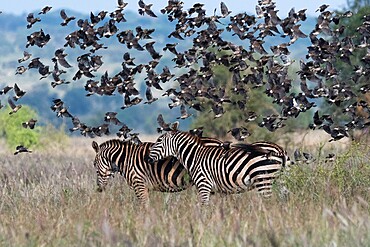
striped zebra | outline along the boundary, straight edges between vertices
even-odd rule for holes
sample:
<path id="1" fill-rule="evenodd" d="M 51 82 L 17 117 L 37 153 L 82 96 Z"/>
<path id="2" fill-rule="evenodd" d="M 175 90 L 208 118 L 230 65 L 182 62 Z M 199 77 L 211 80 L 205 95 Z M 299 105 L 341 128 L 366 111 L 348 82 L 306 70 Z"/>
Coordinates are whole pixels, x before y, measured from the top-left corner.
<path id="1" fill-rule="evenodd" d="M 177 159 L 172 157 L 157 162 L 153 164 L 149 164 L 148 159 L 149 150 L 153 143 L 147 142 L 140 144 L 136 144 L 129 141 L 124 141 L 117 139 L 112 139 L 98 145 L 94 140 L 92 146 L 96 153 L 94 161 L 94 167 L 96 167 L 98 191 L 103 191 L 108 183 L 108 179 L 118 172 L 124 177 L 130 188 L 134 189 L 136 197 L 142 202 L 148 201 L 148 190 L 166 192 L 178 192 L 186 189 L 193 184 L 189 177 L 187 172 Z M 206 145 L 213 146 L 221 146 L 222 142 L 216 139 L 210 138 L 203 138 L 201 139 Z"/>
<path id="2" fill-rule="evenodd" d="M 286 151 L 276 144 L 268 142 L 258 142 L 251 144 L 239 144 L 231 145 L 231 148 L 227 150 L 216 146 L 210 147 L 203 145 L 198 137 L 189 134 L 185 132 L 175 130 L 166 133 L 160 136 L 150 150 L 149 158 L 152 162 L 157 161 L 170 156 L 176 157 L 185 167 L 198 190 L 198 195 L 202 204 L 208 204 L 211 192 L 232 193 L 239 193 L 256 188 L 261 195 L 266 196 L 271 195 L 273 182 L 281 169 L 285 166 L 288 159 Z"/>

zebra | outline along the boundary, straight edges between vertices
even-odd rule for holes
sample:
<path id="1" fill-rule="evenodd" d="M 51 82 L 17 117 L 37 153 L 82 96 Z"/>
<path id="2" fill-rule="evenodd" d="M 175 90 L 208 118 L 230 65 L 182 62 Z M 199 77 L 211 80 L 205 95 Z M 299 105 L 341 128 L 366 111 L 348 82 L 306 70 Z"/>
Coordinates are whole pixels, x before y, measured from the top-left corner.
<path id="1" fill-rule="evenodd" d="M 202 144 L 199 138 L 178 130 L 173 130 L 159 136 L 155 143 L 150 149 L 149 158 L 151 162 L 157 161 L 171 156 L 175 157 L 184 165 L 195 185 L 197 189 L 199 198 L 202 204 L 208 204 L 211 192 L 232 193 L 239 193 L 256 188 L 259 193 L 268 198 L 272 193 L 272 184 L 279 173 L 286 165 L 288 158 L 286 151 L 278 145 L 270 142 L 258 142 L 251 144 L 232 144 L 230 149 L 227 150 L 218 146 L 208 147 Z"/>
<path id="2" fill-rule="evenodd" d="M 148 142 L 144 142 L 140 144 L 136 144 L 130 141 L 125 141 L 118 139 L 112 139 L 99 144 L 93 140 L 92 146 L 96 153 L 94 160 L 94 165 L 97 175 L 97 184 L 99 192 L 103 191 L 108 183 L 108 179 L 118 172 L 124 177 L 130 188 L 134 190 L 135 194 L 139 201 L 144 203 L 148 201 L 148 190 L 164 192 L 178 192 L 186 189 L 193 185 L 184 166 L 180 164 L 178 160 L 172 157 L 156 162 L 154 164 L 149 164 L 148 159 L 149 150 L 154 143 Z M 223 142 L 213 138 L 202 137 L 202 141 L 207 145 L 212 146 L 222 146 Z"/>

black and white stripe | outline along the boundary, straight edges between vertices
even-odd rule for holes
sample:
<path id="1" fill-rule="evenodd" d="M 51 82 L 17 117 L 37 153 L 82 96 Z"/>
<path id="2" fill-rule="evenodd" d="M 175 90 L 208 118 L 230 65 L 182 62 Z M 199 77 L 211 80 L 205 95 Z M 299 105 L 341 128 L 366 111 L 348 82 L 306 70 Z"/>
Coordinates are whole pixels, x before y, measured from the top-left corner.
<path id="1" fill-rule="evenodd" d="M 93 140 L 92 146 L 96 153 L 94 161 L 94 167 L 96 167 L 98 191 L 104 190 L 108 182 L 108 179 L 118 172 L 124 177 L 130 187 L 134 190 L 137 197 L 140 201 L 144 202 L 148 200 L 148 190 L 164 192 L 177 192 L 185 189 L 192 185 L 192 183 L 184 166 L 180 164 L 178 160 L 172 157 L 150 164 L 148 161 L 149 148 L 154 144 L 149 142 L 145 142 L 139 145 L 133 143 L 129 141 L 124 141 L 117 139 L 113 139 L 105 142 L 99 145 Z M 222 145 L 222 142 L 212 138 L 202 138 L 205 145 L 216 146 Z"/>
<path id="2" fill-rule="evenodd" d="M 188 171 L 197 188 L 200 199 L 203 204 L 207 204 L 212 191 L 224 193 L 238 193 L 255 188 L 262 194 L 266 196 L 270 195 L 273 182 L 277 175 L 287 162 L 286 152 L 281 147 L 276 144 L 268 142 L 258 142 L 251 144 L 240 144 L 232 145 L 228 150 L 217 146 L 209 147 L 203 145 L 199 138 L 191 135 L 185 132 L 177 131 L 171 131 L 160 136 L 150 150 L 149 158 L 153 161 L 155 161 L 172 156 L 177 158 L 185 167 Z"/>

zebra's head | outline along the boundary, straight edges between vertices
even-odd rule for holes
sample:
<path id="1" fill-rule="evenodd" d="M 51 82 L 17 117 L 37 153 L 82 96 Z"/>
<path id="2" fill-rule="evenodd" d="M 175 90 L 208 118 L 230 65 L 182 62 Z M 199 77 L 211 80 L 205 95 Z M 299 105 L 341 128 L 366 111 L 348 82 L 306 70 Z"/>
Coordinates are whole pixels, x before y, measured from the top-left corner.
<path id="1" fill-rule="evenodd" d="M 154 144 L 150 149 L 149 156 L 149 163 L 153 163 L 159 160 L 164 159 L 171 156 L 176 156 L 176 151 L 172 142 L 174 137 L 178 131 L 170 131 L 165 133 L 158 137 L 158 138 Z"/>
<path id="2" fill-rule="evenodd" d="M 97 181 L 98 191 L 101 192 L 104 190 L 108 182 L 109 178 L 114 176 L 114 173 L 118 171 L 118 169 L 116 165 L 109 159 L 104 154 L 104 150 L 94 141 L 93 140 L 92 145 L 93 149 L 95 150 L 96 154 L 94 161 L 94 166 L 96 169 L 97 177 Z"/>

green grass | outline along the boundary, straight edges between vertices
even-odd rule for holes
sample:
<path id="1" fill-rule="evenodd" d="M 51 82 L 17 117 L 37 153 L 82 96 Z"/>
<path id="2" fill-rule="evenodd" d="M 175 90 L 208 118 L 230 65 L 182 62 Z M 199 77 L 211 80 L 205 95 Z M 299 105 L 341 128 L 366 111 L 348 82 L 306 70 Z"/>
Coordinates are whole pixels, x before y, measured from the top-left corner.
<path id="1" fill-rule="evenodd" d="M 84 150 L 78 151 L 65 148 L 66 154 L 60 151 L 46 152 L 36 152 L 14 156 L 10 153 L 3 153 L 0 158 L 0 246 L 367 246 L 370 242 L 370 168 L 369 163 L 370 149 L 364 145 L 354 144 L 340 154 L 334 162 L 325 163 L 323 158 L 318 158 L 314 162 L 295 165 L 281 177 L 290 193 L 287 199 L 279 199 L 278 192 L 269 200 L 264 200 L 256 196 L 255 191 L 225 196 L 218 194 L 211 197 L 211 205 L 206 207 L 200 206 L 194 188 L 180 193 L 170 194 L 151 192 L 149 206 L 145 208 L 139 205 L 133 193 L 118 174 L 104 193 L 95 192 L 95 172 L 92 162 L 95 153 L 89 146 Z M 277 184 L 276 192 L 281 188 Z"/>

